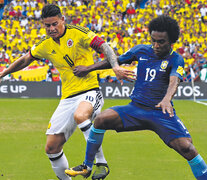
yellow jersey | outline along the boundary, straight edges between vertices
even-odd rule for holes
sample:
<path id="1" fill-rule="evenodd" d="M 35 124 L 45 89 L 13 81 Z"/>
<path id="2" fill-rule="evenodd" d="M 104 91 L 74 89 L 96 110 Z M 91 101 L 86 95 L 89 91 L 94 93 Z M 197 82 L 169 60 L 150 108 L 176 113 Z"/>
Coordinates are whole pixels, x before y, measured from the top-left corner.
<path id="1" fill-rule="evenodd" d="M 62 95 L 61 100 L 66 98 L 80 93 L 91 89 L 98 88 L 99 84 L 97 78 L 97 74 L 95 70 L 91 72 L 84 77 L 78 77 L 73 74 L 73 70 L 76 66 L 81 65 L 88 66 L 94 64 L 93 57 L 92 48 L 97 50 L 104 41 L 101 38 L 97 37 L 95 33 L 83 27 L 71 25 L 66 25 L 65 32 L 60 38 L 60 44 L 56 43 L 51 37 L 47 36 L 43 39 L 33 46 L 30 52 L 31 56 L 38 59 L 42 59 L 44 58 L 50 60 L 60 73 L 62 86 Z"/>

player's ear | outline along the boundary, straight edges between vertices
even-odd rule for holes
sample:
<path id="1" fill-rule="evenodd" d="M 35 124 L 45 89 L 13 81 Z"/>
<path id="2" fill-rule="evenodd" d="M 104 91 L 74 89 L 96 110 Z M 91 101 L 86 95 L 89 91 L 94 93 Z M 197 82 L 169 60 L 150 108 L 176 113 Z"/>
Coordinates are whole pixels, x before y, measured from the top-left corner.
<path id="1" fill-rule="evenodd" d="M 65 16 L 62 16 L 61 19 L 63 21 L 65 21 Z"/>

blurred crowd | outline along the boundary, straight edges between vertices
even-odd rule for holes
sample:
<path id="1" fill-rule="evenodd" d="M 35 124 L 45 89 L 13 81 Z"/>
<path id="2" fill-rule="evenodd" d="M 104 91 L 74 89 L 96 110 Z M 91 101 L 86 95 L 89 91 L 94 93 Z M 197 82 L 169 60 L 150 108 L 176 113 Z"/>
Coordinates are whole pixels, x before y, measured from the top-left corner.
<path id="1" fill-rule="evenodd" d="M 202 73 L 207 67 L 207 0 L 179 0 L 181 1 L 171 0 L 167 1 L 163 0 L 148 0 L 143 8 L 140 6 L 143 0 L 61 0 L 57 1 L 51 0 L 13 0 L 4 7 L 3 14 L 0 23 L 0 66 L 6 66 L 14 61 L 22 55 L 28 52 L 33 45 L 45 36 L 45 31 L 40 21 L 41 11 L 42 7 L 47 3 L 53 3 L 59 5 L 66 19 L 66 23 L 83 26 L 88 28 L 95 32 L 100 37 L 104 39 L 114 50 L 118 56 L 122 54 L 137 44 L 150 44 L 150 39 L 147 26 L 150 20 L 155 17 L 164 14 L 166 14 L 176 19 L 179 23 L 181 32 L 179 40 L 174 44 L 173 49 L 178 52 L 184 57 L 185 63 L 185 70 L 184 81 L 191 82 L 190 68 L 192 68 L 195 74 L 195 81 L 203 80 L 204 75 Z M 101 81 L 116 82 L 113 72 L 109 70 L 100 72 L 100 77 Z M 49 63 L 46 59 L 42 61 L 36 61 L 31 65 L 36 66 L 43 66 Z M 94 61 L 100 61 L 104 58 L 102 54 L 98 54 L 94 52 Z M 136 69 L 136 64 L 134 63 L 130 65 L 125 65 L 126 68 L 132 69 Z M 204 78 L 207 82 L 207 74 L 206 72 L 206 78 Z"/>

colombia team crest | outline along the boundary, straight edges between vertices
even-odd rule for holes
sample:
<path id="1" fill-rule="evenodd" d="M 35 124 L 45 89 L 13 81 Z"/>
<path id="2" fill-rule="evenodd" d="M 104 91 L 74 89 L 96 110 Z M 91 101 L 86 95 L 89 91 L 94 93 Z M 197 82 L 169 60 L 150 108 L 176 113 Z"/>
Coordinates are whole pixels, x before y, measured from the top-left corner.
<path id="1" fill-rule="evenodd" d="M 67 41 L 67 45 L 69 48 L 73 46 L 73 41 L 74 40 L 70 39 Z"/>

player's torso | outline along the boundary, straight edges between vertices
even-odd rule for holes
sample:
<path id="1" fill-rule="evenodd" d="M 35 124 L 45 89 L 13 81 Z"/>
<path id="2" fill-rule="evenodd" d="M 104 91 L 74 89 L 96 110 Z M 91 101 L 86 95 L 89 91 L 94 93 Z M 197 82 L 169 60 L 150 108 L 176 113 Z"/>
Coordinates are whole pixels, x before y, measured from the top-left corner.
<path id="1" fill-rule="evenodd" d="M 136 57 L 138 61 L 137 72 L 137 80 L 135 84 L 135 89 L 134 89 L 132 97 L 139 101 L 150 105 L 158 102 L 163 98 L 166 93 L 168 87 L 170 74 L 172 67 L 172 63 L 173 59 L 171 55 L 163 59 L 159 59 L 158 57 L 154 55 L 153 50 L 149 48 L 145 48 L 147 49 L 136 54 L 137 55 Z"/>
<path id="2" fill-rule="evenodd" d="M 153 84 L 160 84 L 167 83 L 168 85 L 169 80 L 169 76 L 171 68 L 171 60 L 170 58 L 162 59 L 158 59 L 158 58 L 146 55 L 141 55 L 137 58 L 139 58 L 138 63 L 138 67 L 137 65 L 138 70 L 137 72 L 138 80 L 137 82 L 141 83 L 143 85 L 150 86 Z"/>
<path id="3" fill-rule="evenodd" d="M 89 65 L 93 64 L 93 60 L 91 50 L 90 48 L 83 48 L 81 44 L 83 40 L 82 39 L 82 34 L 79 30 L 75 29 L 71 29 L 67 28 L 65 33 L 60 39 L 60 44 L 57 43 L 50 38 L 45 44 L 45 47 L 47 50 L 46 58 L 50 60 L 57 69 L 61 71 L 61 70 L 66 68 L 69 70 L 73 70 L 75 66 L 82 65 Z"/>
<path id="4" fill-rule="evenodd" d="M 92 55 L 92 50 L 89 45 L 90 43 L 90 38 L 88 38 L 88 32 L 84 27 L 84 29 L 74 26 L 69 26 L 66 30 L 64 35 L 60 39 L 60 44 L 56 43 L 52 38 L 49 38 L 44 41 L 42 45 L 43 50 L 41 56 L 51 61 L 55 67 L 56 67 L 60 74 L 62 83 L 62 99 L 67 97 L 90 89 L 99 87 L 97 79 L 97 75 L 96 72 L 90 72 L 87 76 L 83 77 L 78 77 L 73 74 L 73 70 L 76 66 L 80 65 L 84 65 L 86 66 L 90 65 L 94 63 Z"/>

